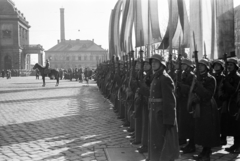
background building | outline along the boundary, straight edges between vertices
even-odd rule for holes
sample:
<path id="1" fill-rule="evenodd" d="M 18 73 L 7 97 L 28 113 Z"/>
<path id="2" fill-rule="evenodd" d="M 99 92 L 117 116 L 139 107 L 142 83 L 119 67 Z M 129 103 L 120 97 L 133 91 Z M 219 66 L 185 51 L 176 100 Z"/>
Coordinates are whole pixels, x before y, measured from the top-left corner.
<path id="1" fill-rule="evenodd" d="M 58 44 L 46 51 L 45 52 L 45 58 L 50 60 L 50 67 L 53 68 L 61 68 L 65 69 L 72 68 L 78 68 L 82 67 L 83 68 L 85 67 L 96 68 L 97 64 L 100 60 L 106 60 L 108 51 L 102 48 L 101 45 L 94 44 L 94 40 L 78 40 L 80 39 L 74 40 L 65 40 L 64 12 L 64 8 L 60 8 L 60 36 L 61 40 L 59 41 L 58 39 Z"/>
<path id="2" fill-rule="evenodd" d="M 239 59 L 240 57 L 240 6 L 238 6 L 234 9 L 235 11 L 235 50 L 236 54 L 238 57 Z"/>
<path id="3" fill-rule="evenodd" d="M 107 53 L 108 51 L 101 48 L 101 46 L 94 43 L 94 40 L 82 40 L 76 39 L 78 40 L 65 40 L 59 43 L 50 49 L 46 51 L 45 52 L 46 59 L 50 59 L 50 67 L 53 68 L 61 68 L 65 69 L 72 68 L 88 67 L 92 68 L 96 68 L 97 64 L 100 59 L 102 60 L 106 60 Z"/>
<path id="4" fill-rule="evenodd" d="M 0 0 L 0 70 L 13 69 L 29 69 L 30 67 L 30 56 L 29 54 L 37 53 L 39 55 L 38 58 L 39 63 L 42 64 L 43 50 L 42 46 L 40 45 L 29 45 L 29 30 L 30 26 L 28 22 L 22 13 L 16 8 L 14 3 L 10 0 Z"/>

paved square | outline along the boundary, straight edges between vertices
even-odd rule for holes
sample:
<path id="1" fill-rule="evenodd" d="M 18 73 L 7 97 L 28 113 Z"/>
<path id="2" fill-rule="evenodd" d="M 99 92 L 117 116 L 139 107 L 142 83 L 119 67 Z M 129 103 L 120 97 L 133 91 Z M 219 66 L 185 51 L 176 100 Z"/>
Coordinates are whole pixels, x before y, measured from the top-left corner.
<path id="1" fill-rule="evenodd" d="M 91 81 L 89 87 L 84 83 L 79 83 L 75 81 L 61 80 L 59 86 L 55 88 L 55 80 L 46 79 L 46 87 L 42 87 L 42 79 L 36 80 L 35 77 L 12 77 L 12 79 L 0 78 L 0 161 L 42 161 L 46 160 L 57 161 L 108 161 L 105 150 L 112 147 L 121 148 L 137 147 L 129 144 L 129 140 L 125 138 L 127 133 L 123 132 L 124 129 L 120 127 L 122 122 L 118 120 L 116 115 L 112 110 L 112 105 L 102 97 L 95 83 Z M 238 154 L 228 154 L 220 147 L 215 149 L 211 160 L 218 161 L 224 161 L 237 160 Z M 191 160 L 192 154 L 182 155 L 179 160 Z M 228 146 L 232 145 L 232 138 L 229 138 Z M 198 152 L 201 150 L 198 147 Z"/>

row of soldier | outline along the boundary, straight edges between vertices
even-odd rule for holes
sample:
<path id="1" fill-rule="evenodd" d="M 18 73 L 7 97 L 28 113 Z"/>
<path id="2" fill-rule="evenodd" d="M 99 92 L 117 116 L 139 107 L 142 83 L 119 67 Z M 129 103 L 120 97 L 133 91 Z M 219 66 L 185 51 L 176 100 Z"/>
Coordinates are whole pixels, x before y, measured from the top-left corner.
<path id="1" fill-rule="evenodd" d="M 61 72 L 63 76 L 61 76 L 65 78 L 63 79 L 68 79 L 72 81 L 72 79 L 75 79 L 77 81 L 78 79 L 80 83 L 81 82 L 83 81 L 83 75 L 85 79 L 86 78 L 87 78 L 91 77 L 93 72 L 92 71 L 90 68 L 83 68 L 85 69 L 79 68 L 70 68 L 67 70 L 62 69 L 58 70 L 60 71 L 60 74 Z"/>
<path id="2" fill-rule="evenodd" d="M 163 56 L 155 54 L 150 58 L 142 60 L 142 51 L 140 51 L 140 58 L 134 60 L 133 51 L 122 58 L 121 62 L 118 57 L 114 58 L 110 61 L 99 64 L 96 71 L 97 83 L 100 90 L 106 98 L 110 99 L 114 106 L 114 110 L 117 114 L 119 119 L 123 120 L 123 126 L 128 127 L 127 131 L 130 132 L 131 140 L 131 144 L 141 144 L 137 150 L 141 153 L 148 152 L 148 156 L 147 160 L 156 161 L 160 160 L 164 161 L 173 160 L 179 157 L 180 150 L 184 153 L 192 153 L 196 151 L 196 145 L 202 146 L 202 151 L 193 158 L 199 161 L 210 161 L 210 157 L 212 152 L 212 148 L 217 146 L 226 145 L 228 136 L 233 136 L 235 142 L 232 146 L 224 149 L 230 153 L 240 153 L 240 124 L 239 120 L 240 110 L 240 93 L 239 89 L 240 81 L 238 58 L 234 57 L 221 59 L 211 61 L 205 57 L 199 61 L 197 59 L 197 51 L 194 52 L 195 58 L 194 62 L 187 58 L 181 58 L 180 54 L 175 66 L 171 61 L 166 62 Z"/>
<path id="3" fill-rule="evenodd" d="M 74 68 L 64 69 L 60 68 L 59 70 L 58 68 L 59 74 L 59 76 L 61 80 L 64 79 L 69 79 L 71 82 L 74 78 L 77 81 L 81 82 L 84 80 L 82 79 L 87 79 L 91 77 L 93 72 L 90 68 L 83 68 L 85 69 L 79 68 Z M 37 68 L 36 71 L 36 79 L 39 79 L 40 72 Z"/>

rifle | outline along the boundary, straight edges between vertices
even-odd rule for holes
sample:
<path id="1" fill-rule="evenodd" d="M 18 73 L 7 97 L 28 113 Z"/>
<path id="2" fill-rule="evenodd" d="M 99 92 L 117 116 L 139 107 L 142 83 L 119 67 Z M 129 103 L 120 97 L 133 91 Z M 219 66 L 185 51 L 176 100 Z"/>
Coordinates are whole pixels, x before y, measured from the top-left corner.
<path id="1" fill-rule="evenodd" d="M 135 65 L 133 64 L 135 64 L 134 60 L 135 62 L 134 57 L 134 51 L 131 51 L 130 54 L 130 58 L 131 56 L 130 60 L 131 64 L 130 63 L 131 67 L 129 80 L 128 87 L 130 87 L 130 84 L 132 80 L 133 75 L 135 71 Z M 132 61 L 131 62 L 131 60 L 132 60 Z"/>
<path id="2" fill-rule="evenodd" d="M 117 55 L 116 59 L 117 67 L 117 72 L 120 76 L 120 68 L 119 57 Z"/>
<path id="3" fill-rule="evenodd" d="M 122 56 L 123 64 L 123 68 L 122 71 L 124 75 L 125 72 L 125 55 Z"/>
<path id="4" fill-rule="evenodd" d="M 114 56 L 112 56 L 112 58 L 111 62 L 112 60 L 111 64 L 112 70 L 111 68 L 110 81 L 111 81 L 110 84 L 110 89 L 109 96 L 106 98 L 109 98 L 112 92 L 113 87 L 114 83 L 114 79 L 113 81 L 115 72 L 115 67 Z"/>
<path id="5" fill-rule="evenodd" d="M 204 54 L 203 58 L 206 59 L 207 59 L 206 48 L 205 41 L 204 44 Z"/>
<path id="6" fill-rule="evenodd" d="M 180 40 L 181 42 L 181 37 L 179 37 L 179 42 L 178 57 L 177 62 L 179 65 L 176 77 L 176 84 L 179 82 L 181 82 L 182 69 L 181 66 L 181 56 L 182 58 L 181 49 L 181 44 Z M 177 89 L 176 88 L 177 92 L 176 94 L 179 95 L 179 91 L 180 93 L 179 88 L 178 86 L 176 87 Z"/>
<path id="7" fill-rule="evenodd" d="M 223 72 L 226 77 L 227 73 L 227 53 L 224 53 L 223 58 L 225 65 L 224 63 L 225 68 Z"/>
<path id="8" fill-rule="evenodd" d="M 168 62 L 169 66 L 169 73 L 173 74 L 172 73 L 173 71 L 172 58 L 172 53 L 169 53 L 169 59 L 168 60 L 169 64 Z M 172 76 L 172 75 L 171 74 L 171 76 Z"/>
<path id="9" fill-rule="evenodd" d="M 141 65 L 140 70 L 139 79 L 142 83 L 143 79 L 143 52 L 144 52 L 141 48 L 139 52 L 140 56 Z"/>
<path id="10" fill-rule="evenodd" d="M 191 112 L 190 109 L 192 105 L 193 101 L 192 97 L 194 97 L 193 92 L 193 90 L 195 86 L 196 82 L 196 78 L 193 78 L 192 82 L 188 96 L 187 109 L 190 112 L 188 113 L 193 113 L 195 110 L 194 117 L 199 117 L 199 111 L 200 113 L 199 109 L 200 110 L 199 104 L 198 103 L 195 108 L 194 110 L 192 106 Z M 194 48 L 194 52 L 193 52 L 194 54 L 196 67 L 196 71 L 197 79 L 201 78 L 199 77 L 200 75 L 199 70 L 198 57 L 198 53 L 195 41 L 195 35 L 193 31 L 193 36 Z"/>
<path id="11" fill-rule="evenodd" d="M 132 94 L 131 83 L 134 71 L 134 54 L 133 56 L 134 52 L 135 51 L 131 51 L 130 53 L 129 51 L 130 60 L 129 60 L 131 67 L 130 71 L 129 69 L 129 75 L 128 86 L 127 89 L 128 87 L 127 93 L 127 97 L 128 99 L 131 95 Z M 132 62 L 131 60 L 132 57 Z"/>

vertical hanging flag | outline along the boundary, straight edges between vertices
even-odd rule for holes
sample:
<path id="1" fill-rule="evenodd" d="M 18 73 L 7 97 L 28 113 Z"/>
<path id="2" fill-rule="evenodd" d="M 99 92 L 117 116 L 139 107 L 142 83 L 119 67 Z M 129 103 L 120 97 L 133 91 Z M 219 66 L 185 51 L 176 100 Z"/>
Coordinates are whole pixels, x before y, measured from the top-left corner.
<path id="1" fill-rule="evenodd" d="M 159 47 L 159 49 L 167 49 L 169 46 L 169 36 L 170 28 L 173 30 L 171 31 L 173 34 L 174 36 L 178 23 L 178 7 L 177 0 L 169 0 L 172 1 L 172 8 L 169 7 L 169 14 L 171 11 L 172 18 L 172 22 L 168 21 L 168 24 L 167 29 L 165 33 L 161 43 Z"/>
<path id="2" fill-rule="evenodd" d="M 128 45 L 126 48 L 126 51 L 127 53 L 131 51 L 132 49 L 133 51 L 132 40 L 132 34 L 133 28 L 134 14 L 134 10 L 133 6 L 134 0 L 129 0 L 128 11 L 128 13 L 126 19 L 126 23 L 124 33 L 124 42 L 125 40 Z"/>
<path id="3" fill-rule="evenodd" d="M 202 5 L 201 0 L 190 0 L 190 30 L 192 31 L 191 34 L 191 39 L 193 36 L 192 34 L 194 31 L 195 35 L 195 42 L 198 48 L 198 58 L 201 59 L 202 59 L 203 55 L 203 46 L 202 29 L 202 17 L 201 19 L 202 13 Z M 190 41 L 190 59 L 192 59 L 192 57 L 194 49 L 194 45 L 192 41 Z"/>
<path id="4" fill-rule="evenodd" d="M 114 11 L 113 9 L 111 12 L 109 23 L 108 35 L 109 39 L 109 58 L 113 57 L 112 56 L 113 50 L 112 52 L 113 41 L 112 39 L 113 35 L 112 37 L 113 32 L 112 34 L 113 26 L 112 28 L 113 23 Z"/>
<path id="5" fill-rule="evenodd" d="M 151 30 L 150 33 L 152 33 L 149 41 L 151 42 L 149 43 L 154 43 L 161 42 L 162 38 L 160 32 L 159 18 L 158 13 L 159 15 L 158 8 L 158 0 L 148 0 L 149 2 L 149 14 L 150 26 L 149 30 Z"/>
<path id="6" fill-rule="evenodd" d="M 218 56 L 219 58 L 223 58 L 224 52 L 223 54 L 225 48 L 225 52 L 230 53 L 230 52 L 235 50 L 234 37 L 234 15 L 233 0 L 217 0 L 216 3 L 216 28 L 217 46 Z"/>
<path id="7" fill-rule="evenodd" d="M 119 35 L 120 35 L 119 27 L 121 12 L 122 0 L 118 0 L 118 1 L 115 6 L 114 10 L 115 10 L 114 20 L 113 29 L 113 41 L 115 49 L 114 51 L 115 51 L 114 55 L 119 57 L 121 56 L 120 53 L 121 53 L 120 50 L 120 39 Z"/>

